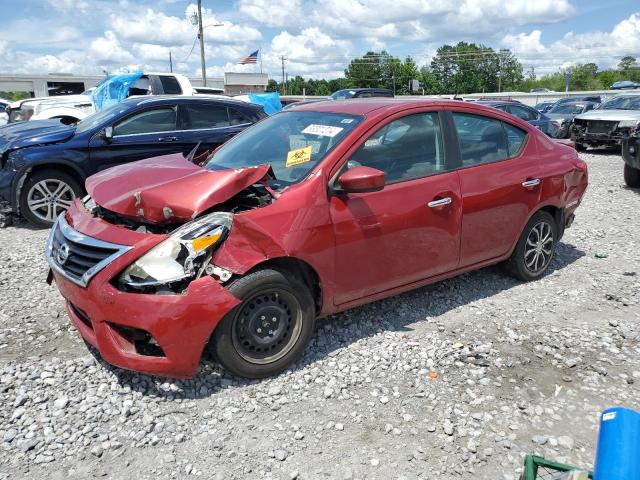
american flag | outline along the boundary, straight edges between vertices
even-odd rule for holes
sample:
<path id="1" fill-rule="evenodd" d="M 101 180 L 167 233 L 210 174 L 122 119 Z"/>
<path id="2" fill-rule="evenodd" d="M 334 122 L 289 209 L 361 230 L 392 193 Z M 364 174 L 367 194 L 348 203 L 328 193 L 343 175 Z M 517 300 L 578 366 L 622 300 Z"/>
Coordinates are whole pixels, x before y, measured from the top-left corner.
<path id="1" fill-rule="evenodd" d="M 250 64 L 256 64 L 257 62 L 259 50 L 257 50 L 252 53 L 246 57 L 242 58 L 238 63 L 243 65 Z"/>

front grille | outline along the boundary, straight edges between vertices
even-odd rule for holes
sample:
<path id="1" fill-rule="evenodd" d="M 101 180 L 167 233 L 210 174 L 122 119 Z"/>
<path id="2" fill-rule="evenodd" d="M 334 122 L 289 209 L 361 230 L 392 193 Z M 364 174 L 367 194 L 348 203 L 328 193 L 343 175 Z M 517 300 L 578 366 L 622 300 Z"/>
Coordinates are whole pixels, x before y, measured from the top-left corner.
<path id="1" fill-rule="evenodd" d="M 587 129 L 588 133 L 594 133 L 599 134 L 612 132 L 616 128 L 618 121 L 588 121 L 587 124 Z"/>
<path id="2" fill-rule="evenodd" d="M 49 265 L 59 273 L 78 285 L 85 287 L 93 276 L 121 255 L 130 249 L 130 247 L 109 243 L 81 234 L 68 225 L 63 214 L 57 220 L 50 233 L 46 254 Z"/>

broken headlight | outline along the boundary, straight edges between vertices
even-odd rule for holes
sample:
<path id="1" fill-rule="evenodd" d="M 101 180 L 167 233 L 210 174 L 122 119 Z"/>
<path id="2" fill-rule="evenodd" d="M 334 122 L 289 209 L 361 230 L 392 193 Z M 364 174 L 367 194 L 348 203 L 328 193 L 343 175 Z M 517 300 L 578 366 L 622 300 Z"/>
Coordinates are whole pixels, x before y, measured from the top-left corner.
<path id="1" fill-rule="evenodd" d="M 165 285 L 171 283 L 192 278 L 201 273 L 211 253 L 226 237 L 231 228 L 232 214 L 225 212 L 217 212 L 202 217 L 186 224 L 174 231 L 171 236 L 153 248 L 126 269 L 120 277 L 120 281 L 128 285 L 136 287 Z"/>

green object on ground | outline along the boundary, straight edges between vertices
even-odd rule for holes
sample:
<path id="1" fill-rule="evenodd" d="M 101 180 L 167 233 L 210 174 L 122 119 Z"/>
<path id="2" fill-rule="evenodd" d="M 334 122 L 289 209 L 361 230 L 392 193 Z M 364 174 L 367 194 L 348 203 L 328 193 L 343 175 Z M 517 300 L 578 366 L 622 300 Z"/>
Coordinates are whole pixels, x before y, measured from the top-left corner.
<path id="1" fill-rule="evenodd" d="M 601 252 L 597 252 L 596 254 L 595 252 L 595 258 L 606 258 L 609 256 L 605 253 Z"/>
<path id="2" fill-rule="evenodd" d="M 534 455 L 527 455 L 525 458 L 524 467 L 524 471 L 519 480 L 553 480 L 559 477 L 559 473 L 575 470 L 583 470 L 575 467 L 546 460 L 542 457 Z M 589 471 L 588 477 L 593 479 L 593 473 Z"/>

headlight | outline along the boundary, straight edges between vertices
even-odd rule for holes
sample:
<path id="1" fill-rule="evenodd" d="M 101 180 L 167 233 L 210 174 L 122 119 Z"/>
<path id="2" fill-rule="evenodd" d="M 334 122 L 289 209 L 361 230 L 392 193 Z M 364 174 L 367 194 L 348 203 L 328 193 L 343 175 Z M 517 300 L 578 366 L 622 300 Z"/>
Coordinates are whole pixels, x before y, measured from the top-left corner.
<path id="1" fill-rule="evenodd" d="M 170 237 L 153 248 L 141 257 L 124 271 L 120 277 L 122 282 L 131 286 L 157 286 L 195 277 L 203 268 L 213 249 L 225 239 L 230 230 L 232 219 L 232 214 L 225 212 L 216 212 L 195 220 L 184 225 L 173 232 Z"/>
<path id="2" fill-rule="evenodd" d="M 633 128 L 639 125 L 640 125 L 640 120 L 623 120 L 618 123 L 618 127 L 621 128 Z"/>

